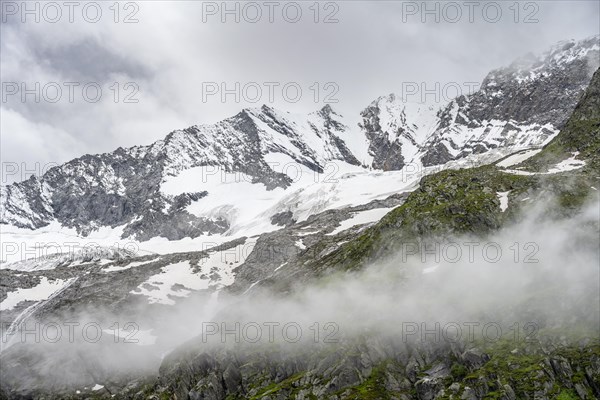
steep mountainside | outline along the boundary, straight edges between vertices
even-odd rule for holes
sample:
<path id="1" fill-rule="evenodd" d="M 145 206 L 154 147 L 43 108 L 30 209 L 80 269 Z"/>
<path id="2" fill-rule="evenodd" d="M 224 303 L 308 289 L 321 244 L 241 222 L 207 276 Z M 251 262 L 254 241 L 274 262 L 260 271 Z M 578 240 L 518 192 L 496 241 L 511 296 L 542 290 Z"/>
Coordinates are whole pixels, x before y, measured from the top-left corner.
<path id="1" fill-rule="evenodd" d="M 545 145 L 564 124 L 589 82 L 593 73 L 600 65 L 600 52 L 599 37 L 595 36 L 579 42 L 572 41 L 562 42 L 540 56 L 530 55 L 514 62 L 510 66 L 492 71 L 483 81 L 480 90 L 470 95 L 459 96 L 440 111 L 438 124 L 435 131 L 423 146 L 421 158 L 424 165 L 442 164 L 452 159 L 463 157 L 469 154 L 485 152 L 498 147 L 524 148 Z"/>
<path id="2" fill-rule="evenodd" d="M 539 153 L 524 162 L 522 166 L 536 171 L 545 170 L 550 166 L 566 159 L 577 153 L 577 158 L 585 160 L 588 168 L 598 170 L 600 166 L 600 81 L 600 74 L 596 72 L 588 88 L 560 134 L 556 137 Z"/>
<path id="3" fill-rule="evenodd" d="M 434 106 L 421 103 L 415 103 L 405 102 L 393 93 L 375 100 L 361 113 L 362 121 L 360 125 L 369 141 L 368 151 L 373 157 L 372 167 L 385 170 L 400 170 L 407 164 L 414 161 L 421 146 L 436 122 L 435 110 Z"/>

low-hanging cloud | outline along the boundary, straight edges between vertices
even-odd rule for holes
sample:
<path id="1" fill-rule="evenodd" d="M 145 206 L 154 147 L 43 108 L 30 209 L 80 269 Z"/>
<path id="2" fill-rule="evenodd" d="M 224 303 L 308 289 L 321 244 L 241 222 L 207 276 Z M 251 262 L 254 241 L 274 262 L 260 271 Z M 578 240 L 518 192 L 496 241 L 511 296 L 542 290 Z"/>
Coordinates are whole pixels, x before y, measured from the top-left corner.
<path id="1" fill-rule="evenodd" d="M 554 332 L 585 331 L 597 336 L 600 321 L 599 220 L 598 196 L 594 196 L 580 213 L 568 218 L 549 218 L 545 212 L 554 200 L 526 208 L 525 218 L 484 238 L 460 235 L 439 242 L 431 241 L 426 249 L 424 242 L 405 243 L 394 256 L 368 266 L 356 273 L 335 273 L 284 295 L 262 290 L 251 290 L 243 295 L 198 293 L 160 311 L 141 304 L 120 313 L 91 307 L 66 316 L 51 318 L 54 323 L 77 322 L 71 341 L 63 325 L 63 337 L 54 344 L 45 339 L 36 344 L 30 339 L 25 343 L 13 343 L 2 355 L 5 367 L 10 366 L 12 371 L 5 376 L 11 384 L 23 387 L 48 384 L 61 388 L 106 383 L 116 374 L 123 379 L 144 374 L 156 374 L 163 358 L 176 348 L 180 354 L 226 348 L 241 350 L 276 343 L 291 351 L 315 344 L 337 346 L 360 337 L 380 337 L 400 343 L 486 340 L 491 341 L 514 337 L 515 333 L 533 338 Z M 96 332 L 96 328 L 84 334 L 84 327 L 90 324 L 102 326 L 105 336 L 95 342 L 88 337 Z M 30 364 L 17 363 L 23 356 Z M 118 328 L 119 344 L 113 340 Z M 56 365 L 61 365 L 60 375 L 56 371 Z"/>

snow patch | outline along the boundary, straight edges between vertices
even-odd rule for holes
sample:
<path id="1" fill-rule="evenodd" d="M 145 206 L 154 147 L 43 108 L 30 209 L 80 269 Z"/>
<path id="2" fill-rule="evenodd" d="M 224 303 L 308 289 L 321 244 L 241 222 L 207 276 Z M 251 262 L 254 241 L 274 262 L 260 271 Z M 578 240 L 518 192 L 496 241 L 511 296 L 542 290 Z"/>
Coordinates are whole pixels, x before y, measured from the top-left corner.
<path id="1" fill-rule="evenodd" d="M 505 168 L 514 165 L 518 164 L 524 161 L 533 156 L 541 151 L 541 149 L 533 149 L 522 152 L 516 153 L 507 157 L 503 160 L 497 163 L 497 166 Z"/>
<path id="2" fill-rule="evenodd" d="M 105 268 L 104 267 L 103 272 L 109 273 L 107 272 L 112 272 L 121 271 L 140 266 L 146 264 L 150 263 L 154 260 L 145 260 L 147 261 L 143 261 L 133 262 L 123 266 L 117 265 L 113 265 Z"/>
<path id="3" fill-rule="evenodd" d="M 335 235 L 340 232 L 344 231 L 354 226 L 359 225 L 370 223 L 378 221 L 389 212 L 395 208 L 393 207 L 391 208 L 378 208 L 370 210 L 363 211 L 355 213 L 352 217 L 341 222 L 339 226 L 333 231 L 326 235 Z"/>
<path id="4" fill-rule="evenodd" d="M 503 170 L 503 171 L 511 174 L 520 175 L 546 175 L 559 173 L 579 169 L 586 165 L 585 161 L 576 159 L 580 152 L 574 152 L 571 157 L 567 159 L 560 162 L 546 172 L 542 172 L 536 173 L 527 171 L 517 170 Z"/>
<path id="5" fill-rule="evenodd" d="M 232 284 L 235 278 L 234 269 L 243 263 L 254 248 L 257 238 L 249 238 L 244 243 L 233 248 L 213 252 L 207 257 L 200 260 L 197 268 L 192 267 L 188 260 L 162 267 L 161 272 L 150 277 L 130 293 L 147 296 L 150 304 L 157 303 L 171 305 L 177 303 L 171 297 L 188 297 L 192 292 L 211 288 L 217 290 Z"/>
<path id="6" fill-rule="evenodd" d="M 0 304 L 0 311 L 6 311 L 11 310 L 20 303 L 24 301 L 41 301 L 46 300 L 52 296 L 53 294 L 58 292 L 69 285 L 74 279 L 64 280 L 59 279 L 51 281 L 46 277 L 42 277 L 40 283 L 32 288 L 20 289 L 7 293 L 7 297 Z"/>
<path id="7" fill-rule="evenodd" d="M 556 164 L 553 168 L 549 169 L 548 174 L 550 174 L 568 171 L 575 170 L 584 167 L 586 163 L 582 160 L 577 160 L 576 158 L 579 154 L 579 152 L 574 152 L 571 157 Z"/>
<path id="8" fill-rule="evenodd" d="M 162 304 L 173 305 L 177 303 L 170 297 L 186 297 L 190 295 L 192 290 L 200 290 L 209 288 L 209 280 L 202 278 L 194 272 L 188 260 L 163 267 L 161 272 L 152 276 L 145 282 L 129 293 L 147 296 L 150 304 L 158 303 Z M 174 289 L 174 285 L 181 285 L 185 288 L 179 289 Z"/>
<path id="9" fill-rule="evenodd" d="M 503 213 L 508 207 L 508 194 L 511 192 L 509 191 L 505 192 L 497 192 L 496 194 L 500 202 L 500 208 Z"/>

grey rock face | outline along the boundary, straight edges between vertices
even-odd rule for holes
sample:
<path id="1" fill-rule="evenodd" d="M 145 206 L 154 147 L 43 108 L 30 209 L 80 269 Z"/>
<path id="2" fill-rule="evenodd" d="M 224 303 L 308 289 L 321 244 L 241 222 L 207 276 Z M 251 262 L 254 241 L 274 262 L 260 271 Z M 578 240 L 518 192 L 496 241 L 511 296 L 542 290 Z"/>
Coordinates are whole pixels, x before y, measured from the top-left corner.
<path id="1" fill-rule="evenodd" d="M 445 144 L 439 142 L 434 144 L 432 143 L 425 153 L 422 157 L 421 160 L 424 166 L 430 166 L 443 164 L 453 159 L 454 158 L 450 152 Z"/>
<path id="2" fill-rule="evenodd" d="M 293 213 L 290 211 L 284 211 L 286 212 L 281 212 L 273 215 L 271 218 L 271 222 L 273 225 L 284 226 L 288 226 L 292 225 L 296 222 L 293 218 Z"/>
<path id="3" fill-rule="evenodd" d="M 361 114 L 363 121 L 361 126 L 370 142 L 369 148 L 369 152 L 374 158 L 372 165 L 374 168 L 386 170 L 401 170 L 405 163 L 402 153 L 402 144 L 396 138 L 405 132 L 400 128 L 394 132 L 390 132 L 384 131 L 380 125 L 380 114 L 381 110 L 377 104 L 372 104 L 364 110 Z"/>

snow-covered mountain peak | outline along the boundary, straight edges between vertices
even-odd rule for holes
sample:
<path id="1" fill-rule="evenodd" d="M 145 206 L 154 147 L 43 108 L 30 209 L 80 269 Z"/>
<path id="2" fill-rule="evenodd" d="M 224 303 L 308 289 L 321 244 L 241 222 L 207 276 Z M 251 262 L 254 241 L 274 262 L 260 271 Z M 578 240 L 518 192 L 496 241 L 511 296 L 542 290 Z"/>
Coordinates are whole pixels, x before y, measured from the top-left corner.
<path id="1" fill-rule="evenodd" d="M 540 58 L 547 63 L 565 64 L 574 60 L 585 57 L 592 52 L 600 50 L 600 35 L 594 35 L 578 41 L 572 39 L 570 40 L 562 41 L 551 47 L 548 51 L 544 52 Z"/>
<path id="2" fill-rule="evenodd" d="M 483 81 L 480 90 L 468 95 L 458 96 L 439 112 L 439 124 L 423 146 L 419 157 L 424 165 L 437 165 L 476 153 L 483 153 L 496 148 L 503 148 L 516 150 L 542 146 L 555 136 L 573 110 L 580 96 L 588 85 L 594 72 L 600 64 L 600 36 L 595 36 L 582 40 L 561 42 L 539 55 L 530 54 L 517 60 L 508 66 L 491 71 Z"/>
<path id="3" fill-rule="evenodd" d="M 341 116 L 341 115 L 336 112 L 331 106 L 330 104 L 325 104 L 321 109 L 316 112 L 318 113 L 325 117 L 328 116 L 334 115 L 342 117 Z"/>
<path id="4" fill-rule="evenodd" d="M 2 189 L 1 223 L 23 228 L 36 229 L 56 221 L 85 235 L 102 226 L 124 226 L 123 236 L 136 236 L 142 241 L 158 235 L 174 240 L 187 236 L 194 237 L 204 233 L 221 233 L 229 228 L 229 221 L 220 214 L 217 218 L 191 215 L 185 208 L 190 204 L 212 194 L 201 188 L 197 191 L 184 190 L 176 194 L 168 194 L 160 191 L 164 182 L 196 167 L 210 167 L 212 174 L 240 173 L 251 184 L 262 184 L 268 190 L 289 187 L 298 168 L 321 174 L 327 163 L 333 161 L 355 165 L 359 163 L 341 137 L 347 130 L 339 115 L 327 108 L 307 115 L 289 113 L 264 106 L 244 110 L 215 124 L 197 125 L 174 131 L 150 145 L 117 150 L 111 153 L 84 156 L 52 169 L 39 179 L 14 184 Z"/>
<path id="5" fill-rule="evenodd" d="M 373 158 L 373 167 L 388 170 L 394 170 L 401 169 L 406 163 L 411 162 L 418 152 L 421 145 L 437 124 L 437 108 L 430 104 L 404 101 L 402 96 L 392 93 L 391 94 L 377 98 L 361 113 L 362 119 L 360 126 L 369 140 L 369 152 Z"/>
<path id="6" fill-rule="evenodd" d="M 529 53 L 524 56 L 517 59 L 508 66 L 491 71 L 483 81 L 483 88 L 493 88 L 497 86 L 502 82 L 510 80 L 515 80 L 521 83 L 531 81 L 549 76 L 554 70 L 567 68 L 571 64 L 575 62 L 579 62 L 588 64 L 592 74 L 600 65 L 600 35 L 596 35 L 578 41 L 574 40 L 561 41 L 545 51 L 537 54 Z"/>

